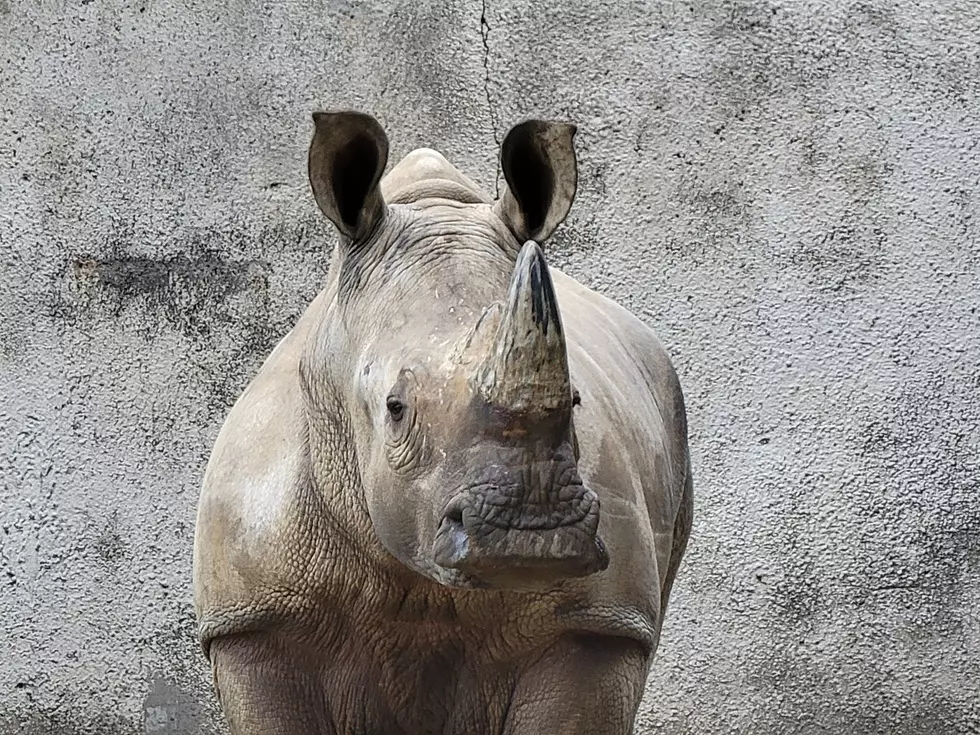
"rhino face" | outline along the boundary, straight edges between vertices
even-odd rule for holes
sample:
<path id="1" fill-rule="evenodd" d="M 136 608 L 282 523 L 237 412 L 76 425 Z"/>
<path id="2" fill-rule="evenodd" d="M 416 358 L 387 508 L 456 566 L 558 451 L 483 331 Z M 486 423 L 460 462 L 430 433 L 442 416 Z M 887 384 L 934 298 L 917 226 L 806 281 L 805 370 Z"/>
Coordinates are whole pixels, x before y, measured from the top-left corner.
<path id="1" fill-rule="evenodd" d="M 609 560 L 598 534 L 599 501 L 578 474 L 573 419 L 574 391 L 570 381 L 564 332 L 554 287 L 539 245 L 566 216 L 574 195 L 576 171 L 571 126 L 531 120 L 512 129 L 500 153 L 508 189 L 493 206 L 436 153 L 414 166 L 442 171 L 421 182 L 426 196 L 401 195 L 386 203 L 379 184 L 389 151 L 385 134 L 374 119 L 357 113 L 318 113 L 310 157 L 310 181 L 318 204 L 342 235 L 333 263 L 337 293 L 309 344 L 301 366 L 308 401 L 314 474 L 360 503 L 383 547 L 403 564 L 445 585 L 534 590 L 605 569 Z M 412 163 L 407 159 L 391 176 L 413 183 Z M 349 452 L 336 451 L 339 443 L 351 444 Z"/>

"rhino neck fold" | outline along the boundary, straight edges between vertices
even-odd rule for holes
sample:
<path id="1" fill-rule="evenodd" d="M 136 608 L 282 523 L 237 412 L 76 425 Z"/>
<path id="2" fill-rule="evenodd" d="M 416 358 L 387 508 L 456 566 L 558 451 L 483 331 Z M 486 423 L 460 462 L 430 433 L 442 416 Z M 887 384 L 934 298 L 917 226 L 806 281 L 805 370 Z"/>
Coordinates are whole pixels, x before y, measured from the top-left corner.
<path id="1" fill-rule="evenodd" d="M 571 395 L 566 346 L 557 300 L 550 274 L 542 252 L 536 243 L 528 241 L 520 252 L 495 340 L 477 375 L 479 390 L 490 405 L 528 416 L 546 416 L 571 406 Z"/>

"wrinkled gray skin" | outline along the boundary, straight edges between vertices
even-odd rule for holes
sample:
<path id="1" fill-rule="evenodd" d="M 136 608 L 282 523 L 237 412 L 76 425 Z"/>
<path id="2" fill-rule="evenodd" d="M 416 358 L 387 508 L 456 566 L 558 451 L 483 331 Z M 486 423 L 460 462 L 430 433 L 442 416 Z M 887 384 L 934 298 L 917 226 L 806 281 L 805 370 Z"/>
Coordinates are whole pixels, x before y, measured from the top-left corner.
<path id="1" fill-rule="evenodd" d="M 248 386 L 220 431 L 205 477 L 195 541 L 194 582 L 201 637 L 232 732 L 240 735 L 572 733 L 629 734 L 658 639 L 669 591 L 690 532 L 692 498 L 683 397 L 670 361 L 652 333 L 627 311 L 545 265 L 540 245 L 567 215 L 577 185 L 572 126 L 531 120 L 513 128 L 501 147 L 507 189 L 496 204 L 435 151 L 412 152 L 381 181 L 389 144 L 379 124 L 366 114 L 317 112 L 308 164 L 316 203 L 341 233 L 326 286 Z"/>

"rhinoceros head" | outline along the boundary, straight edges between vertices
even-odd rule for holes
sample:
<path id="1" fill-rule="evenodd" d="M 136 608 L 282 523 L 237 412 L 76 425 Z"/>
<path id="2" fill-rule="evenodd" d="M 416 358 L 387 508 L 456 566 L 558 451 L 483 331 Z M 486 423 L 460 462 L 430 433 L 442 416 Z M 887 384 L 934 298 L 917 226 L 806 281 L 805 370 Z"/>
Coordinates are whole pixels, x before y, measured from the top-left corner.
<path id="1" fill-rule="evenodd" d="M 313 472 L 322 485 L 346 496 L 335 499 L 365 516 L 384 548 L 405 566 L 450 586 L 531 589 L 600 571 L 609 561 L 598 533 L 599 499 L 579 478 L 573 421 L 574 388 L 570 380 L 565 333 L 552 279 L 539 246 L 565 218 L 573 200 L 577 175 L 572 126 L 535 120 L 516 125 L 501 144 L 501 165 L 508 187 L 494 203 L 434 151 L 422 150 L 412 153 L 381 182 L 389 151 L 386 135 L 376 120 L 359 112 L 317 113 L 309 157 L 310 184 L 319 207 L 340 233 L 322 313 L 300 363 L 308 411 Z"/>

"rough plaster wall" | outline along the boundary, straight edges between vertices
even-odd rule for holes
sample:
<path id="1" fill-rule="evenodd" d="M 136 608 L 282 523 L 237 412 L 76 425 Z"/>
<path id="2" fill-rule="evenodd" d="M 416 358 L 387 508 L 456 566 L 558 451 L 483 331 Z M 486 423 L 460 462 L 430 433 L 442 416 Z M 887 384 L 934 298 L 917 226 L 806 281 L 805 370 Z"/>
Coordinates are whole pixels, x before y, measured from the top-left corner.
<path id="1" fill-rule="evenodd" d="M 656 329 L 675 359 L 688 399 L 697 486 L 696 529 L 677 585 L 637 731 L 644 733 L 980 733 L 980 466 L 980 265 L 977 245 L 980 172 L 980 14 L 974 0 L 775 3 L 767 0 L 650 2 L 472 0 L 392 2 L 193 0 L 0 0 L 0 305 L 0 443 L 6 459 L 0 467 L 0 734 L 220 733 L 204 659 L 195 645 L 189 579 L 195 503 L 205 459 L 228 407 L 322 282 L 333 235 L 315 211 L 304 175 L 311 109 L 350 105 L 376 113 L 391 134 L 393 160 L 419 144 L 437 147 L 474 179 L 493 188 L 497 140 L 523 115 L 540 114 L 578 122 L 582 180 L 574 213 L 550 246 L 552 262 L 629 307 Z"/>

